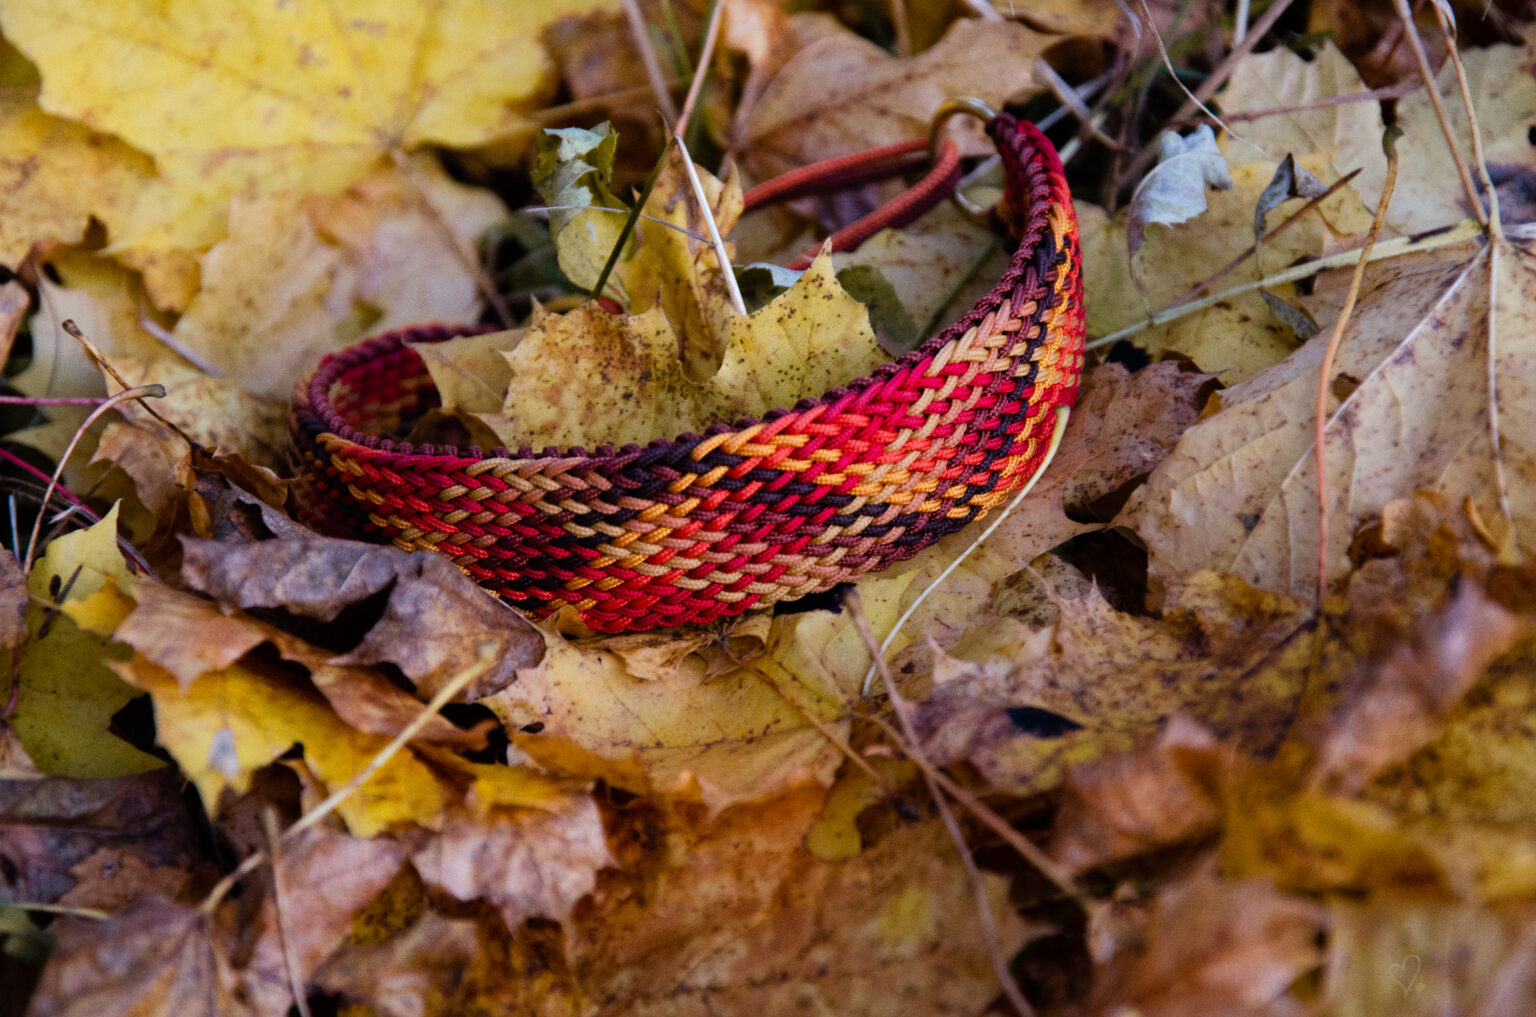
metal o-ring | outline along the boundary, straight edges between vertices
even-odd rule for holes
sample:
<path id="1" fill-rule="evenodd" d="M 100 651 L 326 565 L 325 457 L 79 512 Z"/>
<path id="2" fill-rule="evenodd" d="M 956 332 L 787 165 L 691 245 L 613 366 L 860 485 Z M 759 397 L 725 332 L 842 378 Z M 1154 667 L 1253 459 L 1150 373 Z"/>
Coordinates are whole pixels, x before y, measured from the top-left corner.
<path id="1" fill-rule="evenodd" d="M 938 144 L 943 127 L 951 117 L 962 114 L 973 116 L 985 122 L 992 120 L 998 115 L 996 110 L 983 100 L 972 97 L 946 100 L 936 109 L 931 122 L 929 140 L 930 161 L 937 161 Z M 988 210 L 969 199 L 957 188 L 951 195 L 952 202 L 970 217 L 983 220 L 987 217 Z"/>

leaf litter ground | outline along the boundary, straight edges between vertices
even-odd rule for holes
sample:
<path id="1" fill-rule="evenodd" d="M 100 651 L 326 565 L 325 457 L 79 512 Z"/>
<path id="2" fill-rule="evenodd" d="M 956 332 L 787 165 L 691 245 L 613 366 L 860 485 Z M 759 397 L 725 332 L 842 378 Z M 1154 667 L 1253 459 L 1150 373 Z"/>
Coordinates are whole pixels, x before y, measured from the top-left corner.
<path id="1" fill-rule="evenodd" d="M 407 17 L 362 3 L 309 24 L 242 10 L 243 34 L 126 5 L 55 20 L 0 2 L 0 132 L 46 173 L 0 157 L 0 250 L 26 283 L 31 365 L 11 381 L 25 395 L 94 397 L 115 388 L 59 329 L 79 322 L 127 384 L 165 383 L 165 421 L 127 405 L 67 467 L 70 488 L 125 499 L 97 524 L 51 540 L 33 568 L 0 573 L 13 702 L 0 729 L 0 933 L 33 989 L 30 1014 L 284 1014 L 299 995 L 353 1014 L 783 1012 L 984 1014 L 1002 1007 L 990 953 L 1002 952 L 1039 1008 L 1091 1014 L 1530 1012 L 1533 650 L 1529 315 L 1530 48 L 1518 41 L 1464 52 L 1503 233 L 1374 264 L 1343 341 L 1325 432 L 1330 540 L 1325 602 L 1315 603 L 1318 486 L 1310 435 L 1324 333 L 1302 345 L 1276 300 L 1328 326 L 1342 304 L 1341 272 L 1240 294 L 1130 338 L 1164 363 L 1094 366 L 1056 461 L 1029 499 L 929 597 L 892 642 L 897 685 L 913 704 L 914 744 L 889 732 L 890 704 L 859 694 L 871 660 L 846 609 L 751 617 L 726 632 L 603 637 L 524 623 L 439 559 L 312 536 L 202 467 L 186 438 L 273 471 L 283 468 L 282 396 L 315 358 L 380 327 L 481 315 L 485 293 L 472 251 L 506 206 L 485 184 L 520 164 L 547 96 L 583 88 L 572 37 L 628 45 L 624 17 L 609 10 L 537 35 L 564 7 L 477 18 L 455 2 Z M 749 319 L 730 311 L 715 250 L 653 221 L 612 280 L 623 313 L 545 291 L 524 325 L 426 354 L 446 404 L 431 426 L 512 445 L 642 440 L 789 403 L 868 371 L 884 322 L 955 314 L 959 276 L 989 255 L 989 234 L 946 211 L 813 268 Z M 1217 100 L 1241 135 L 1210 151 L 1235 182 L 1174 223 L 1080 202 L 1093 332 L 1116 332 L 1176 302 L 1357 246 L 1384 181 L 1379 102 L 1338 102 L 1397 66 L 1323 47 L 1306 58 L 1281 46 L 1238 60 Z M 726 9 L 725 49 L 695 123 L 751 177 L 923 132 L 927 109 L 956 91 L 1027 103 L 1037 56 L 1065 71 L 1089 32 L 1147 73 L 1158 65 L 1147 31 L 1174 23 L 1150 6 L 1141 51 L 1107 5 L 1042 5 L 1016 21 L 892 22 L 894 55 L 829 19 L 745 0 Z M 1472 214 L 1425 91 L 1409 78 L 1394 114 L 1404 130 L 1388 234 L 1414 239 Z M 877 639 L 975 536 L 964 532 L 858 587 Z M 918 765 L 939 765 L 988 804 L 963 827 L 983 871 L 973 883 L 926 797 Z M 805 250 L 812 225 L 852 214 L 830 203 L 744 224 L 732 255 L 764 259 Z M 1328 183 L 1363 172 L 1241 260 L 1300 200 L 1254 214 L 1283 155 Z M 664 76 L 692 65 L 704 19 L 642 5 Z M 696 234 L 701 223 L 673 159 L 645 211 Z M 864 310 L 838 282 L 850 264 L 885 275 L 898 306 Z M 64 408 L 20 437 L 57 461 L 85 412 Z M 1042 879 L 981 820 L 1001 816 L 1044 848 Z M 562 256 L 601 265 L 603 230 L 557 234 Z M 1449 63 L 1437 81 L 1462 151 L 1472 136 Z M 735 177 L 706 185 L 723 227 L 740 212 Z M 187 59 L 212 33 L 228 43 L 207 69 Z M 118 527 L 136 536 L 155 573 L 125 558 Z M 423 716 L 425 700 L 459 690 L 442 716 Z M 1100 110 L 1132 123 L 1123 92 Z"/>

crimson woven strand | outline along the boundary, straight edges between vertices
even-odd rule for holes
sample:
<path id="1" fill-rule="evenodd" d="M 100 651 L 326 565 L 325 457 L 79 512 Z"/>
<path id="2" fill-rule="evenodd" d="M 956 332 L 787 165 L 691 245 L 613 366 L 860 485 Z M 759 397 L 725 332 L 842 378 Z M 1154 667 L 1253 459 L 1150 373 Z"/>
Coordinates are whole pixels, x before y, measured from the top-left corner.
<path id="1" fill-rule="evenodd" d="M 1058 408 L 1074 401 L 1083 360 L 1084 317 L 1076 221 L 1057 153 L 1034 125 L 1000 114 L 987 127 L 1004 161 L 1007 189 L 998 213 L 1018 243 L 1009 267 L 995 288 L 962 318 L 916 350 L 845 387 L 764 416 L 641 446 L 524 450 L 416 446 L 392 439 L 440 400 L 414 344 L 444 341 L 482 328 L 430 326 L 385 334 L 327 358 L 295 390 L 291 423 L 299 470 L 298 513 L 316 531 L 443 553 L 473 578 L 522 610 L 541 617 L 569 604 L 594 630 L 615 632 L 707 623 L 833 587 L 906 558 L 993 510 L 1042 465 Z"/>

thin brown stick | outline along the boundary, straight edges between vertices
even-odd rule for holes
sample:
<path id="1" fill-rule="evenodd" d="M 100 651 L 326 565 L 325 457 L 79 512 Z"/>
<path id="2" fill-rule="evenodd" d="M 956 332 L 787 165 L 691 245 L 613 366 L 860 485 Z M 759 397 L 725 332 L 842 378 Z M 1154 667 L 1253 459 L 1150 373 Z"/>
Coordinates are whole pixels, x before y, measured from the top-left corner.
<path id="1" fill-rule="evenodd" d="M 60 326 L 64 331 L 79 342 L 93 361 L 115 382 L 125 389 L 132 388 L 110 362 L 102 351 L 78 327 L 72 319 L 65 319 Z M 140 405 L 158 422 L 170 430 L 188 444 L 189 448 L 196 452 L 202 451 L 204 447 L 179 426 L 165 417 L 152 405 L 140 399 Z"/>
<path id="2" fill-rule="evenodd" d="M 1311 199 L 1283 221 L 1268 231 L 1246 250 L 1216 272 L 1197 283 L 1170 303 L 1170 307 L 1193 299 L 1257 254 L 1259 247 L 1281 235 L 1321 203 L 1355 178 L 1363 170 L 1356 168 L 1330 185 L 1324 193 Z"/>
<path id="3" fill-rule="evenodd" d="M 572 101 L 527 114 L 530 120 L 539 124 L 558 124 L 589 114 L 595 111 L 652 97 L 655 92 L 650 84 L 620 89 Z M 669 78 L 664 82 L 670 91 L 680 89 L 686 82 L 680 78 Z"/>
<path id="4" fill-rule="evenodd" d="M 111 918 L 111 914 L 98 909 L 69 906 L 49 903 L 39 903 L 23 901 L 8 902 L 6 906 L 20 910 L 85 918 L 98 921 L 105 921 Z M 119 836 L 121 832 L 114 832 L 113 836 Z"/>
<path id="5" fill-rule="evenodd" d="M 127 401 L 148 398 L 163 398 L 167 392 L 162 385 L 152 384 L 124 390 L 106 399 L 90 413 L 76 430 L 59 461 L 40 502 L 40 508 L 35 520 L 22 563 L 23 572 L 30 572 L 37 549 L 42 523 L 53 495 L 58 486 L 64 470 L 84 434 L 97 419 L 118 404 Z"/>
<path id="6" fill-rule="evenodd" d="M 1244 111 L 1223 111 L 1223 118 L 1230 122 L 1244 122 L 1258 120 L 1272 116 L 1297 114 L 1327 107 L 1369 101 L 1400 98 L 1423 87 L 1422 82 L 1410 81 L 1387 87 L 1323 98 L 1299 105 Z"/>
<path id="7" fill-rule="evenodd" d="M 1448 47 L 1448 56 L 1457 80 L 1465 111 L 1468 118 L 1474 159 L 1484 190 L 1488 198 L 1488 223 L 1491 235 L 1497 240 L 1503 240 L 1503 234 L 1497 190 L 1493 185 L 1488 169 L 1478 118 L 1463 63 L 1458 51 L 1454 32 L 1439 4 L 1431 4 Z"/>
<path id="8" fill-rule="evenodd" d="M 19 396 L 0 396 L 0 405 L 61 406 L 95 407 L 105 401 L 105 397 L 41 397 Z"/>
<path id="9" fill-rule="evenodd" d="M 1458 147 L 1454 131 L 1442 100 L 1412 13 L 1406 0 L 1393 0 L 1394 6 L 1416 59 L 1418 68 L 1472 210 L 1472 215 L 1482 227 L 1487 227 L 1490 221 L 1479 198 L 1469 169 Z"/>
<path id="10" fill-rule="evenodd" d="M 293 1004 L 301 1017 L 312 1017 L 288 926 L 285 915 L 286 890 L 282 873 L 281 838 L 275 810 L 270 805 L 263 810 L 262 817 L 267 846 L 267 851 L 272 863 L 272 881 L 274 910 L 276 914 L 277 930 L 285 970 L 293 997 Z"/>
<path id="11" fill-rule="evenodd" d="M 896 53 L 898 57 L 908 57 L 912 55 L 912 43 L 909 20 L 905 0 L 890 0 L 890 10 L 895 39 Z"/>
<path id="12" fill-rule="evenodd" d="M 1244 293 L 1301 279 L 1331 269 L 1351 264 L 1362 252 L 1363 248 L 1352 248 L 1330 256 L 1290 267 L 1261 279 L 1242 284 L 1190 302 L 1165 309 L 1085 344 L 1086 349 L 1101 348 L 1141 331 L 1177 319 Z M 1429 234 L 1394 238 L 1380 243 L 1374 251 L 1365 252 L 1368 261 L 1382 260 L 1431 251 L 1481 240 L 1485 231 L 1475 220 L 1468 218 Z"/>
<path id="13" fill-rule="evenodd" d="M 1037 58 L 1033 66 L 1033 72 L 1037 78 L 1042 80 L 1059 102 L 1079 120 L 1081 129 L 1075 141 L 1087 134 L 1111 150 L 1120 148 L 1119 142 L 1105 133 L 1101 127 L 1102 117 L 1096 117 L 1083 98 L 1044 58 Z"/>
<path id="14" fill-rule="evenodd" d="M 873 716 L 869 719 L 884 731 L 894 747 L 920 768 L 929 770 L 934 781 L 961 806 L 996 834 L 1022 858 L 1043 875 L 1065 895 L 1075 900 L 1086 909 L 1091 902 L 1087 894 L 1078 886 L 1070 873 L 971 792 L 921 755 L 913 752 L 902 734 L 882 718 Z"/>
<path id="15" fill-rule="evenodd" d="M 1224 122 L 1204 105 L 1227 80 L 1236 68 L 1237 63 L 1260 42 L 1289 7 L 1293 0 L 1276 0 L 1242 40 L 1238 42 L 1204 82 L 1192 93 L 1174 76 L 1175 81 L 1188 97 L 1169 122 L 1170 126 L 1185 122 L 1198 108 L 1220 124 Z M 1156 157 L 1157 147 L 1154 143 L 1143 148 L 1131 161 L 1117 179 L 1139 178 Z M 1171 75 L 1173 70 L 1160 36 L 1156 34 L 1146 2 L 1142 0 L 1142 6 Z M 1234 137 L 1242 138 L 1227 128 Z"/>
<path id="16" fill-rule="evenodd" d="M 139 317 L 138 324 L 140 328 L 212 378 L 223 378 L 223 373 L 214 364 L 179 340 L 171 331 L 162 326 L 149 315 L 148 309 L 141 300 L 139 308 Z"/>
<path id="17" fill-rule="evenodd" d="M 1004 994 L 1021 1017 L 1033 1017 L 1035 1012 L 1011 975 L 1008 956 L 1003 951 L 983 879 L 952 810 L 932 775 L 932 767 L 920 766 L 928 790 L 945 828 L 956 847 L 977 903 L 977 917 L 989 957 Z M 907 737 L 909 753 L 914 760 L 921 757 L 909 714 L 910 706 L 901 695 L 885 662 L 862 609 L 861 600 L 856 589 L 845 595 L 844 604 L 867 651 L 874 656 L 893 711 Z"/>
<path id="18" fill-rule="evenodd" d="M 713 0 L 710 19 L 706 27 L 702 50 L 680 114 L 674 126 L 674 133 L 680 136 L 686 132 L 702 89 L 720 32 L 724 7 L 727 0 Z"/>
<path id="19" fill-rule="evenodd" d="M 808 708 L 800 703 L 790 694 L 786 683 L 773 676 L 765 669 L 752 662 L 743 661 L 726 649 L 726 655 L 739 667 L 756 675 L 773 689 L 787 703 L 798 712 L 830 743 L 850 762 L 865 773 L 888 798 L 897 798 L 895 790 L 886 779 L 829 724 Z"/>
<path id="20" fill-rule="evenodd" d="M 678 112 L 667 85 L 653 41 L 648 30 L 637 0 L 625 0 L 623 5 L 635 46 L 641 57 L 654 98 L 664 117 L 670 122 L 677 122 Z"/>
<path id="21" fill-rule="evenodd" d="M 1382 142 L 1388 161 L 1381 197 L 1374 214 L 1372 224 L 1353 272 L 1348 292 L 1329 340 L 1320 370 L 1315 419 L 1315 449 L 1319 518 L 1319 540 L 1317 562 L 1317 608 L 1320 613 L 1327 595 L 1327 567 L 1329 539 L 1326 447 L 1327 405 L 1332 382 L 1333 364 L 1343 339 L 1344 331 L 1356 303 L 1372 248 L 1385 221 L 1386 213 L 1395 184 L 1399 162 L 1395 141 L 1401 130 L 1395 127 L 1388 129 Z"/>

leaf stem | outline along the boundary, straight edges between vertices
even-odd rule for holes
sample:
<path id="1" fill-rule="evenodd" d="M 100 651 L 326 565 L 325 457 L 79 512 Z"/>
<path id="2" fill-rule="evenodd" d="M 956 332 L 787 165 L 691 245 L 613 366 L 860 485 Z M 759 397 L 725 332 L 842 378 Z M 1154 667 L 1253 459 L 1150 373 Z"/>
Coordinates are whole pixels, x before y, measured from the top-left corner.
<path id="1" fill-rule="evenodd" d="M 1319 520 L 1319 538 L 1317 562 L 1317 609 L 1320 613 L 1326 597 L 1328 581 L 1327 569 L 1329 541 L 1326 442 L 1326 432 L 1329 418 L 1327 409 L 1335 358 L 1342 343 L 1345 329 L 1355 307 L 1373 247 L 1384 223 L 1388 206 L 1395 186 L 1399 162 L 1395 141 L 1402 131 L 1395 126 L 1387 129 L 1382 143 L 1387 157 L 1386 176 L 1370 229 L 1355 266 L 1346 298 L 1336 321 L 1325 352 L 1319 374 L 1314 434 Z"/>
<path id="2" fill-rule="evenodd" d="M 1473 213 L 1480 226 L 1486 228 L 1489 224 L 1488 216 L 1480 201 L 1468 167 L 1458 147 L 1454 131 L 1442 100 L 1412 13 L 1406 0 L 1392 0 L 1407 39 L 1416 59 L 1420 75 L 1423 81 Z"/>

